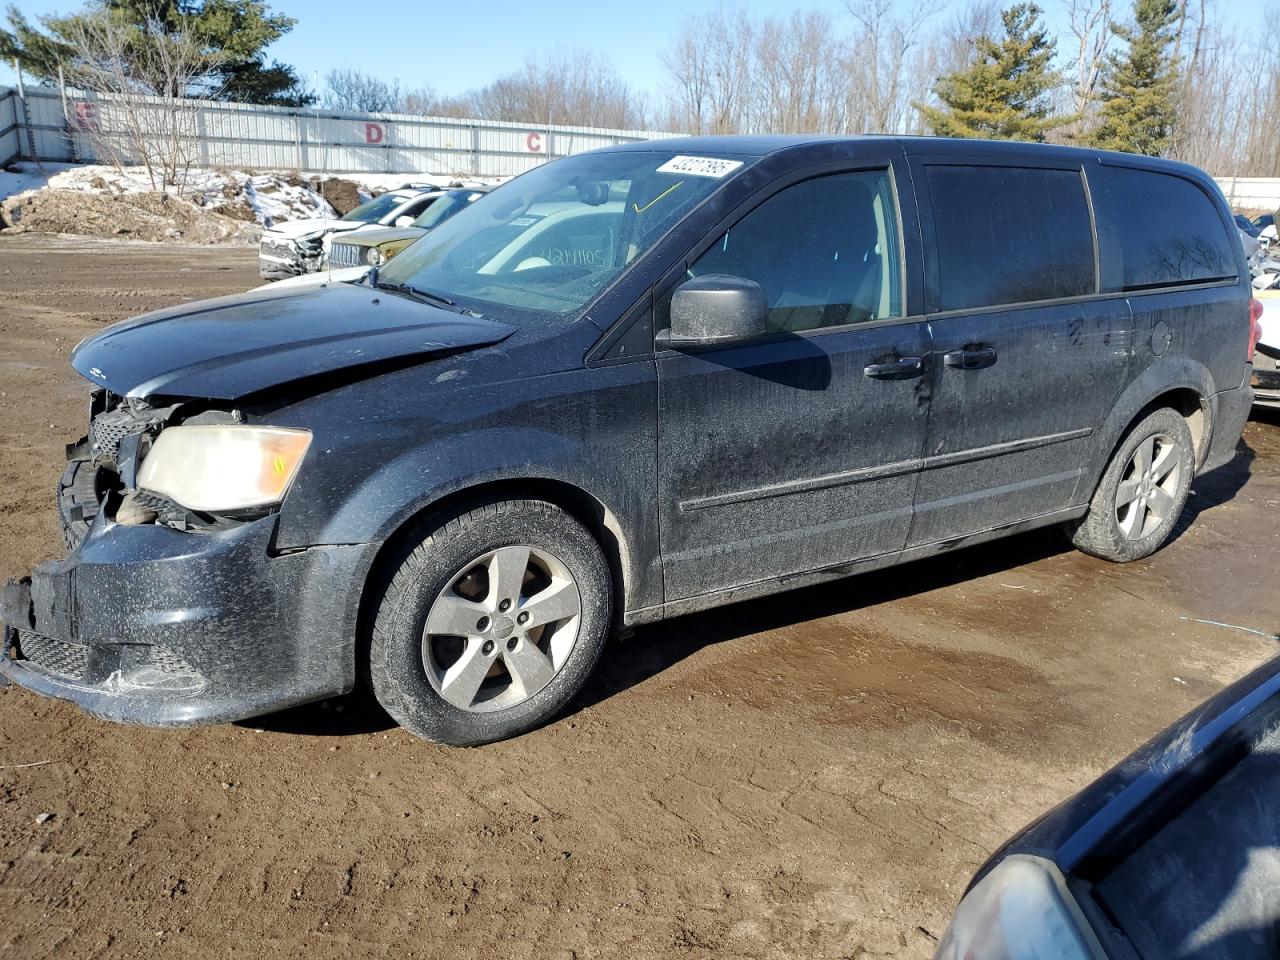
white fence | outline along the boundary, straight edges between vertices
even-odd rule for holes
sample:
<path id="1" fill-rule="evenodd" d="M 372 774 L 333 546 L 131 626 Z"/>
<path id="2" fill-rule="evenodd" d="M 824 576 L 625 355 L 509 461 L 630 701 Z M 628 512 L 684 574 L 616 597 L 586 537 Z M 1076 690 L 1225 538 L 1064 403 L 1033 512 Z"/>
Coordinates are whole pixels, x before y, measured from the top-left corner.
<path id="1" fill-rule="evenodd" d="M 329 172 L 421 173 L 502 176 L 518 174 L 549 159 L 613 144 L 667 137 L 666 133 L 387 114 L 365 114 L 201 101 L 194 111 L 193 166 Z M 123 125 L 112 110 L 112 98 L 71 97 L 65 103 L 57 88 L 27 87 L 25 97 L 36 154 L 40 160 L 90 162 L 98 159 L 85 129 L 93 125 L 101 135 L 116 133 Z M 0 87 L 0 166 L 19 158 L 29 159 L 28 131 L 17 91 Z"/>
<path id="2" fill-rule="evenodd" d="M 0 88 L 0 168 L 18 158 L 20 151 L 20 128 L 18 122 L 18 99 L 15 92 Z"/>
<path id="3" fill-rule="evenodd" d="M 1280 208 L 1280 178 L 1215 178 L 1229 201 L 1234 208 L 1262 208 L 1272 212 Z"/>

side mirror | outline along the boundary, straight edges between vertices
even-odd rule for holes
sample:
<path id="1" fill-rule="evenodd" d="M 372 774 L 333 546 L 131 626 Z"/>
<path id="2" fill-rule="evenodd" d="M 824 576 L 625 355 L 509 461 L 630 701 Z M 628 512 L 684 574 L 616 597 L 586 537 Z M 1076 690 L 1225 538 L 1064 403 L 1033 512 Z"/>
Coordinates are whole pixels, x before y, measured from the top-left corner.
<path id="1" fill-rule="evenodd" d="M 670 330 L 666 337 L 666 345 L 672 347 L 724 344 L 747 340 L 767 333 L 768 312 L 763 291 L 758 283 L 744 278 L 721 274 L 709 274 L 688 280 L 674 291 L 670 306 Z"/>
<path id="2" fill-rule="evenodd" d="M 395 219 L 394 226 L 401 228 L 412 226 L 414 219 L 412 216 L 406 215 L 401 215 Z"/>

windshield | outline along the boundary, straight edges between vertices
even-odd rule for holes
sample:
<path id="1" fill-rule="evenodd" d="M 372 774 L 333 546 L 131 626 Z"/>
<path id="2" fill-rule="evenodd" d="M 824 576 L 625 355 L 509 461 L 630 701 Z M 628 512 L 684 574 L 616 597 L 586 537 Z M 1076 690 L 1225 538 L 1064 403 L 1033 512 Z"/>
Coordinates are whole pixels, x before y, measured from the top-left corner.
<path id="1" fill-rule="evenodd" d="M 473 201 L 484 195 L 484 191 L 466 190 L 455 190 L 447 193 L 434 202 L 430 207 L 413 222 L 412 226 L 430 230 L 442 223 L 463 209 Z"/>
<path id="2" fill-rule="evenodd" d="M 355 221 L 367 223 L 374 223 L 381 219 L 405 201 L 404 197 L 391 194 L 385 194 L 359 205 L 340 218 L 345 221 Z"/>
<path id="3" fill-rule="evenodd" d="M 625 267 L 649 250 L 669 229 L 743 165 L 743 160 L 683 157 L 656 151 L 585 154 L 546 163 L 468 204 L 460 214 L 449 218 L 382 268 L 378 282 L 402 284 L 459 301 L 465 307 L 504 318 L 535 313 L 563 316 L 576 312 L 620 274 Z"/>

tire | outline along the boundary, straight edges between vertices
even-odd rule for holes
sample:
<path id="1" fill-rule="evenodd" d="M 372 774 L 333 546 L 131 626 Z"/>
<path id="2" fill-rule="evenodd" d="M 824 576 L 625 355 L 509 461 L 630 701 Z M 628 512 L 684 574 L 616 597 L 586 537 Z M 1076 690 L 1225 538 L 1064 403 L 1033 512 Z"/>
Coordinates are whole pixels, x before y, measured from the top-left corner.
<path id="1" fill-rule="evenodd" d="M 87 535 L 89 528 L 100 509 L 101 503 L 109 487 L 108 477 L 93 462 L 82 460 L 73 460 L 68 465 L 59 481 L 55 492 L 58 510 L 58 518 L 64 542 L 69 550 L 75 550 Z"/>
<path id="2" fill-rule="evenodd" d="M 425 740 L 456 746 L 478 745 L 521 734 L 551 720 L 587 682 L 604 648 L 612 620 L 612 592 L 608 564 L 592 534 L 560 508 L 540 500 L 490 502 L 434 523 L 408 552 L 389 578 L 378 602 L 369 647 L 369 677 L 376 699 L 400 725 Z M 524 568 L 519 559 L 527 548 Z"/>
<path id="3" fill-rule="evenodd" d="M 1073 544 L 1085 553 L 1116 562 L 1127 562 L 1147 557 L 1161 547 L 1172 533 L 1186 502 L 1195 468 L 1192 438 L 1184 417 L 1170 408 L 1155 409 L 1130 429 L 1116 450 L 1101 477 L 1086 514 L 1071 535 Z M 1153 477 L 1149 468 L 1142 477 L 1144 463 L 1153 467 L 1157 476 Z"/>

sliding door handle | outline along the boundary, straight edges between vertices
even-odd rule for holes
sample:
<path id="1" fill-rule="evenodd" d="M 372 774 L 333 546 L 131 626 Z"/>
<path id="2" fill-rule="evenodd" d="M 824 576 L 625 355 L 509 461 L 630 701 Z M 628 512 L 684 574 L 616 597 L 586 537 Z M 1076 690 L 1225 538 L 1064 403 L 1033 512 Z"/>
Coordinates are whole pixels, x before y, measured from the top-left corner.
<path id="1" fill-rule="evenodd" d="M 993 365 L 997 359 L 997 351 L 991 346 L 975 346 L 952 351 L 944 354 L 944 364 L 949 367 L 969 370 L 985 368 Z"/>
<path id="2" fill-rule="evenodd" d="M 873 363 L 864 367 L 864 375 L 870 378 L 886 380 L 893 380 L 912 379 L 922 375 L 924 366 L 921 357 L 905 357 L 887 362 Z"/>

